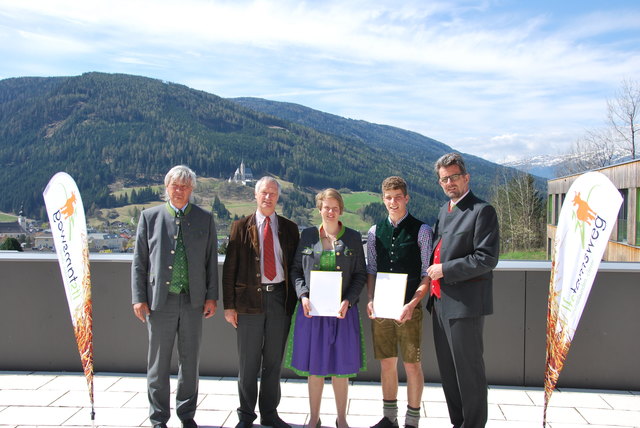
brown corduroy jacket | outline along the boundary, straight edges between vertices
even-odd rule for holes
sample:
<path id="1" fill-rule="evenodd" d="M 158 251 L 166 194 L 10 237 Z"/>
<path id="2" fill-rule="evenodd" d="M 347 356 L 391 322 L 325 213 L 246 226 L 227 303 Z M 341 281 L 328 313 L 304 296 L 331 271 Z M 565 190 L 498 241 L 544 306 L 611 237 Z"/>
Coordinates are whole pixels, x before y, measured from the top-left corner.
<path id="1" fill-rule="evenodd" d="M 223 299 L 224 309 L 235 309 L 238 313 L 249 314 L 263 313 L 262 301 L 259 237 L 254 213 L 233 223 L 231 229 L 223 270 L 222 280 L 223 284 Z M 297 299 L 296 292 L 290 279 L 289 270 L 292 264 L 299 239 L 299 231 L 297 225 L 290 220 L 278 215 L 278 237 L 282 253 L 286 292 L 285 306 L 288 314 L 292 315 Z"/>

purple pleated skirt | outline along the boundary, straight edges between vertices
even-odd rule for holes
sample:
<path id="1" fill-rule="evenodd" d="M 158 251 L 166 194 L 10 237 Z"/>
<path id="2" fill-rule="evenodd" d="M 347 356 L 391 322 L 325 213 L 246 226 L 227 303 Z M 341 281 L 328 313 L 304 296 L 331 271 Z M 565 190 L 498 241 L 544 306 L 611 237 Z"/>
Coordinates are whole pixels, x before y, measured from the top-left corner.
<path id="1" fill-rule="evenodd" d="M 349 308 L 344 319 L 333 317 L 315 316 L 309 319 L 304 316 L 300 302 L 298 302 L 290 330 L 285 357 L 285 367 L 290 368 L 300 376 L 326 376 L 353 377 L 360 371 L 366 370 L 365 347 L 357 304 Z"/>

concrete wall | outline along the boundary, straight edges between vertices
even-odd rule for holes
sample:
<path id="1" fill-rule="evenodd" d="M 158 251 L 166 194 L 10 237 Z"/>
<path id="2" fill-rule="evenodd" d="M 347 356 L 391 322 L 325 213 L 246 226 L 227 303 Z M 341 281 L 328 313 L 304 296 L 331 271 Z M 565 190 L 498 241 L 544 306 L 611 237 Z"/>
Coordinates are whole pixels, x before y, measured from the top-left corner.
<path id="1" fill-rule="evenodd" d="M 6 253 L 0 255 L 1 284 L 0 289 L 0 370 L 23 371 L 81 371 L 80 364 L 57 261 L 54 254 Z M 638 369 L 640 313 L 637 307 L 640 300 L 640 263 L 602 263 L 559 382 L 559 387 L 640 390 L 640 373 Z M 489 383 L 495 385 L 542 386 L 544 373 L 546 313 L 550 263 L 501 261 L 495 273 L 494 294 L 495 315 L 487 317 L 485 325 L 485 359 Z M 95 255 L 91 256 L 94 314 L 94 364 L 96 372 L 118 372 L 145 373 L 147 341 L 146 328 L 132 315 L 130 300 L 130 255 Z M 235 332 L 220 313 L 205 322 L 201 366 L 202 376 L 237 376 L 237 357 Z M 423 348 L 425 377 L 427 382 L 440 382 L 433 349 L 430 317 L 425 316 Z M 379 365 L 372 357 L 369 321 L 362 300 L 360 310 L 367 346 L 368 370 L 358 376 L 359 380 L 379 380 Z M 284 377 L 296 377 L 291 371 L 284 371 Z"/>

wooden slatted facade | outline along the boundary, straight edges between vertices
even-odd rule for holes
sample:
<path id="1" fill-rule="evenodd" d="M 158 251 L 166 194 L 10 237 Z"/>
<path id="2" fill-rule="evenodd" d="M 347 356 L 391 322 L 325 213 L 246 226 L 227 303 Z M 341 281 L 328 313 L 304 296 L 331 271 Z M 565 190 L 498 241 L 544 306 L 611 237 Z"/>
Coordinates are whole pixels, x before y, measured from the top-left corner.
<path id="1" fill-rule="evenodd" d="M 603 257 L 604 261 L 640 261 L 640 160 L 635 160 L 594 170 L 606 175 L 620 191 L 624 200 L 608 245 Z M 547 221 L 547 254 L 551 256 L 556 228 L 561 206 L 571 185 L 582 174 L 577 174 L 548 180 Z"/>

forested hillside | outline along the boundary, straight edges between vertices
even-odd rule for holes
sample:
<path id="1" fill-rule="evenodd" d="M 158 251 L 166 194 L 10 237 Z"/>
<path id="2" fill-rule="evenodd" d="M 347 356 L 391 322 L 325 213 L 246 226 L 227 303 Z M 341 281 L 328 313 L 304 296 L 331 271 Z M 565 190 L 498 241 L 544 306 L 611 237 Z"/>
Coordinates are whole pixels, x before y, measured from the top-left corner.
<path id="1" fill-rule="evenodd" d="M 239 104 L 255 111 L 271 115 L 346 140 L 380 149 L 391 156 L 388 162 L 398 162 L 398 165 L 389 165 L 393 168 L 402 167 L 410 174 L 407 178 L 412 186 L 428 193 L 434 190 L 440 195 L 441 189 L 436 186 L 433 165 L 441 155 L 455 150 L 441 142 L 414 132 L 386 125 L 372 123 L 361 120 L 348 119 L 335 115 L 322 112 L 297 104 L 273 101 L 257 98 L 246 98 L 231 98 Z M 472 155 L 466 154 L 467 167 L 473 175 L 473 186 L 476 193 L 488 198 L 497 176 L 506 170 L 502 166 Z M 421 171 L 416 173 L 416 167 Z"/>
<path id="2" fill-rule="evenodd" d="M 22 203 L 27 217 L 45 218 L 41 193 L 51 176 L 58 171 L 66 171 L 74 177 L 83 195 L 85 206 L 109 207 L 119 202 L 109 191 L 112 184 L 137 185 L 159 184 L 170 166 L 181 163 L 189 165 L 199 176 L 222 178 L 230 176 L 242 159 L 256 175 L 273 174 L 302 187 L 313 188 L 332 187 L 378 191 L 381 180 L 388 175 L 399 174 L 407 177 L 413 193 L 412 211 L 424 220 L 432 221 L 443 197 L 432 173 L 432 161 L 450 148 L 412 132 L 415 139 L 401 145 L 386 135 L 396 134 L 405 137 L 406 131 L 355 121 L 361 131 L 358 135 L 348 136 L 349 129 L 339 132 L 313 125 L 324 117 L 336 119 L 318 111 L 312 124 L 299 120 L 312 110 L 304 110 L 295 118 L 266 114 L 215 95 L 150 78 L 115 74 L 87 73 L 77 77 L 33 78 L 14 78 L 0 81 L 0 182 L 5 190 L 0 201 L 0 211 L 16 212 Z M 497 166 L 474 158 L 469 164 L 479 183 L 490 183 L 495 175 Z M 427 139 L 431 144 L 422 146 Z"/>

